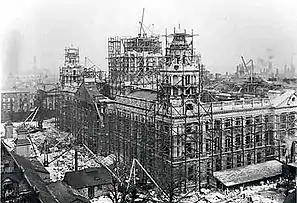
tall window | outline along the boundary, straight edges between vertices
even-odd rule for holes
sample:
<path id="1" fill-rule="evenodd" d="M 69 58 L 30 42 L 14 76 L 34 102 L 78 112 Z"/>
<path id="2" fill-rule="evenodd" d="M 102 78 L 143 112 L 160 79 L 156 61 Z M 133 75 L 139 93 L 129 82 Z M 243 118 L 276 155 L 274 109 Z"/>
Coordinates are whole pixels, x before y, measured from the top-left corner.
<path id="1" fill-rule="evenodd" d="M 216 165 L 215 168 L 216 166 L 216 171 L 220 171 L 221 169 L 221 160 L 218 156 L 216 159 L 216 163 L 215 161 Z"/>
<path id="2" fill-rule="evenodd" d="M 215 129 L 217 130 L 221 128 L 220 124 L 221 124 L 220 120 L 215 120 L 214 125 L 214 129 Z"/>
<path id="3" fill-rule="evenodd" d="M 246 138 L 246 148 L 252 148 L 252 139 L 251 135 L 247 135 Z"/>
<path id="4" fill-rule="evenodd" d="M 287 122 L 287 115 L 284 113 L 280 115 L 280 129 L 285 129 L 287 125 L 286 126 Z"/>
<path id="5" fill-rule="evenodd" d="M 206 140 L 205 146 L 206 150 L 206 152 L 212 151 L 211 150 L 211 145 L 210 140 Z"/>
<path id="6" fill-rule="evenodd" d="M 231 137 L 227 137 L 225 141 L 225 152 L 230 151 L 231 151 L 232 148 L 231 143 Z"/>
<path id="7" fill-rule="evenodd" d="M 216 137 L 214 140 L 214 149 L 215 151 L 219 151 L 221 149 L 221 145 L 219 137 Z"/>
<path id="8" fill-rule="evenodd" d="M 237 155 L 237 167 L 243 166 L 242 165 L 242 156 L 239 152 Z"/>
<path id="9" fill-rule="evenodd" d="M 256 144 L 257 146 L 261 146 L 262 144 L 262 137 L 260 133 L 257 133 L 255 138 L 256 140 Z"/>
<path id="10" fill-rule="evenodd" d="M 236 126 L 240 126 L 241 124 L 241 118 L 236 118 L 235 123 Z"/>
<path id="11" fill-rule="evenodd" d="M 194 166 L 189 166 L 188 169 L 188 179 L 189 181 L 194 180 L 195 175 L 194 170 Z"/>
<path id="12" fill-rule="evenodd" d="M 178 88 L 177 87 L 173 87 L 173 94 L 174 96 L 178 96 Z"/>
<path id="13" fill-rule="evenodd" d="M 232 157 L 230 156 L 228 156 L 226 162 L 227 162 L 226 165 L 227 170 L 228 169 L 232 168 Z"/>
<path id="14" fill-rule="evenodd" d="M 210 127 L 210 123 L 207 121 L 206 120 L 205 126 L 206 132 Z"/>
<path id="15" fill-rule="evenodd" d="M 173 75 L 173 83 L 175 86 L 178 82 L 178 76 L 177 75 Z"/>
<path id="16" fill-rule="evenodd" d="M 252 160 L 251 153 L 248 153 L 247 156 L 247 163 L 249 166 L 252 162 Z"/>
<path id="17" fill-rule="evenodd" d="M 241 143 L 241 136 L 239 133 L 237 136 L 236 134 L 235 140 L 236 150 L 239 149 L 240 149 Z"/>
<path id="18" fill-rule="evenodd" d="M 186 75 L 185 78 L 185 85 L 189 85 L 190 83 L 190 75 Z"/>
<path id="19" fill-rule="evenodd" d="M 261 163 L 262 161 L 262 159 L 261 152 L 257 152 L 257 163 Z"/>

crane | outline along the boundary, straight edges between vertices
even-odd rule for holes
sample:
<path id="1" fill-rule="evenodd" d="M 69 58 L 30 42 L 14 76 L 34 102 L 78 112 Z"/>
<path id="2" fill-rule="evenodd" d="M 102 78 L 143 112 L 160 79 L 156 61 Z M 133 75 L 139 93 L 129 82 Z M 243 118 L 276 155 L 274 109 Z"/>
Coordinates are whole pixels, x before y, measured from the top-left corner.
<path id="1" fill-rule="evenodd" d="M 253 68 L 254 70 L 253 65 L 253 60 L 251 59 L 246 63 L 243 56 L 241 56 L 241 58 L 246 69 L 247 69 L 247 66 L 250 62 L 251 64 L 251 72 L 250 70 L 251 84 L 253 81 Z"/>
<path id="2" fill-rule="evenodd" d="M 140 23 L 140 27 L 139 36 L 140 38 L 142 35 L 142 30 L 143 32 L 143 36 L 146 36 L 145 35 L 145 31 L 143 27 L 144 14 L 145 8 L 143 8 L 142 17 L 140 22 L 138 23 Z"/>
<path id="3" fill-rule="evenodd" d="M 143 8 L 141 21 L 139 21 L 140 27 L 138 36 L 141 37 L 146 37 L 147 35 L 146 31 L 149 31 L 150 32 L 152 36 L 158 36 L 152 31 L 151 26 L 152 26 L 153 28 L 154 24 L 150 24 L 152 25 L 147 26 L 143 23 L 144 21 L 144 16 L 145 8 Z"/>

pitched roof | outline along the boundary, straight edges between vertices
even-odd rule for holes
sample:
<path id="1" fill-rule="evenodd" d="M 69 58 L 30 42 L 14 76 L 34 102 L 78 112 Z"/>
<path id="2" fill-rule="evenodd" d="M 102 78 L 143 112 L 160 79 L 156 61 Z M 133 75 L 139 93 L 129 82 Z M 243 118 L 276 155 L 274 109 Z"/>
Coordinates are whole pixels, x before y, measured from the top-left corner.
<path id="1" fill-rule="evenodd" d="M 8 94 L 23 93 L 30 93 L 30 90 L 28 88 L 24 89 L 25 88 L 20 89 L 22 88 L 15 89 L 11 88 L 11 89 L 2 90 L 1 93 L 2 94 Z"/>
<path id="2" fill-rule="evenodd" d="M 40 172 L 49 174 L 49 173 L 46 169 L 37 159 L 33 159 L 29 160 L 29 159 L 14 153 L 12 153 L 12 155 L 16 161 L 18 165 L 23 167 L 24 168 L 28 170 L 33 170 L 37 172 Z"/>
<path id="3" fill-rule="evenodd" d="M 20 146 L 31 145 L 30 141 L 26 138 L 27 139 L 18 139 L 18 137 L 15 141 L 16 146 Z"/>
<path id="4" fill-rule="evenodd" d="M 96 84 L 92 84 L 82 83 L 79 87 L 75 94 L 80 98 L 80 100 L 88 102 L 106 102 L 110 101 L 110 99 L 102 94 L 100 88 Z"/>
<path id="5" fill-rule="evenodd" d="M 102 167 L 95 167 L 91 168 L 88 168 L 83 170 L 68 172 L 67 171 L 64 177 L 64 181 L 69 185 L 76 189 L 83 188 L 91 186 L 95 186 L 107 184 L 110 184 L 112 180 L 111 175 L 108 170 Z"/>
<path id="6" fill-rule="evenodd" d="M 51 194 L 46 185 L 46 184 L 36 172 L 35 169 L 34 165 L 33 165 L 24 157 L 18 155 L 14 153 L 11 153 L 17 163 L 24 171 L 24 175 L 27 180 L 32 187 L 35 187 L 39 194 L 39 198 L 42 202 L 47 203 L 55 203 L 57 202 L 53 196 Z"/>
<path id="7" fill-rule="evenodd" d="M 63 92 L 67 92 L 74 93 L 77 91 L 78 87 L 74 86 L 65 86 L 62 90 Z"/>
<path id="8" fill-rule="evenodd" d="M 154 101 L 155 100 L 157 100 L 157 92 L 153 90 L 142 89 L 140 90 L 136 90 L 128 94 L 127 96 L 129 96 L 142 99 Z"/>
<path id="9" fill-rule="evenodd" d="M 93 85 L 89 85 L 85 84 L 86 91 L 88 92 L 91 97 L 93 97 L 102 96 L 102 95 L 97 87 L 98 86 L 91 84 Z"/>
<path id="10" fill-rule="evenodd" d="M 273 161 L 269 161 L 262 163 L 236 168 L 228 170 L 214 172 L 213 176 L 227 187 L 233 186 L 241 184 L 255 181 L 276 176 L 281 174 L 282 172 L 282 164 L 275 160 L 271 160 Z"/>
<path id="11" fill-rule="evenodd" d="M 76 190 L 69 186 L 65 183 L 61 181 L 57 181 L 49 184 L 48 187 L 57 200 L 62 203 L 68 203 L 76 201 L 74 200 L 79 200 L 79 202 L 86 202 L 86 203 L 90 202 L 90 201 L 79 194 Z"/>

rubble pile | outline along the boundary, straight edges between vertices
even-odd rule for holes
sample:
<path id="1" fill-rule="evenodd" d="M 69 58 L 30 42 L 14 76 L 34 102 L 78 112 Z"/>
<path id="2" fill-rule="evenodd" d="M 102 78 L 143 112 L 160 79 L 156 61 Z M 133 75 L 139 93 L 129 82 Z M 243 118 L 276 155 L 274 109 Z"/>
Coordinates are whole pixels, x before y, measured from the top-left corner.
<path id="1" fill-rule="evenodd" d="M 273 182 L 266 181 L 268 182 L 261 182 L 261 185 L 254 185 L 243 187 L 236 189 L 222 191 L 203 189 L 201 190 L 201 194 L 197 194 L 197 195 L 192 197 L 184 202 L 194 202 L 205 203 L 203 202 L 212 203 L 225 203 L 229 202 L 242 203 L 251 203 L 249 202 L 258 203 L 280 203 L 284 201 L 285 196 L 282 188 L 277 188 L 277 184 L 283 180 L 280 179 Z"/>
<path id="2" fill-rule="evenodd" d="M 31 149 L 31 157 L 36 157 L 42 163 L 44 163 L 46 159 L 46 144 L 48 148 L 47 156 L 49 165 L 45 168 L 50 172 L 50 177 L 52 181 L 64 180 L 63 179 L 66 172 L 75 170 L 74 166 L 75 164 L 75 151 L 73 143 L 73 139 L 71 134 L 57 130 L 54 125 L 54 119 L 45 120 L 43 124 L 44 128 L 42 131 L 38 131 L 33 133 L 30 133 L 30 137 L 34 146 Z M 100 167 L 100 164 L 94 159 L 94 155 L 90 154 L 86 149 L 80 146 L 76 146 L 77 153 L 78 157 L 78 170 L 80 170 L 91 167 Z M 97 160 L 101 160 L 107 165 L 111 165 L 113 162 L 113 156 L 101 157 L 96 155 Z M 5 144 L 7 144 L 12 151 L 14 147 L 14 141 L 16 137 L 16 131 L 14 134 L 14 138 L 9 139 L 5 139 Z M 15 128 L 19 127 L 23 123 L 14 123 Z M 1 135 L 4 135 L 4 129 L 1 124 Z M 36 122 L 32 122 L 32 126 L 34 126 Z M 46 139 L 47 143 L 44 143 Z"/>

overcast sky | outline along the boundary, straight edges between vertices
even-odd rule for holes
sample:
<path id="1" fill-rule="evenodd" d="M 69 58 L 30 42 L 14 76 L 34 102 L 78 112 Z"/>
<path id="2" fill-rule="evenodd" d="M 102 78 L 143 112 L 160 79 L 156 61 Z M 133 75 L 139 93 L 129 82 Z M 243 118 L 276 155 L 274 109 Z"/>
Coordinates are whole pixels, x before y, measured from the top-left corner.
<path id="1" fill-rule="evenodd" d="M 226 72 L 235 72 L 236 64 L 240 63 L 240 56 L 244 55 L 246 59 L 252 58 L 256 61 L 259 58 L 267 59 L 269 55 L 274 55 L 274 65 L 282 67 L 290 62 L 292 54 L 297 53 L 297 2 L 289 0 L 188 0 L 110 0 L 106 1 L 92 0 L 49 0 L 13 1 L 5 1 L 0 11 L 2 48 L 1 61 L 5 61 L 10 44 L 8 42 L 13 33 L 20 32 L 20 68 L 29 69 L 33 64 L 33 57 L 36 56 L 38 67 L 51 69 L 57 73 L 59 65 L 62 64 L 64 47 L 72 44 L 80 47 L 82 57 L 87 56 L 104 69 L 107 69 L 107 37 L 112 36 L 136 36 L 139 30 L 139 21 L 141 20 L 142 8 L 145 8 L 144 25 L 149 26 L 154 24 L 154 32 L 160 34 L 164 33 L 165 28 L 172 32 L 174 27 L 179 25 L 187 30 L 194 29 L 195 33 L 199 34 L 195 41 L 195 46 L 202 56 L 204 62 L 211 71 Z M 297 54 L 294 60 L 297 64 Z"/>

